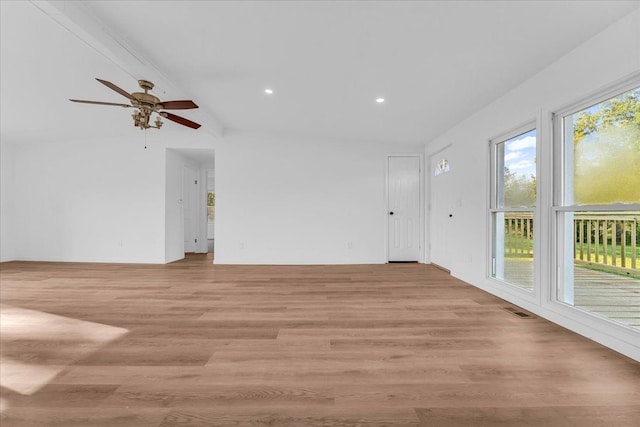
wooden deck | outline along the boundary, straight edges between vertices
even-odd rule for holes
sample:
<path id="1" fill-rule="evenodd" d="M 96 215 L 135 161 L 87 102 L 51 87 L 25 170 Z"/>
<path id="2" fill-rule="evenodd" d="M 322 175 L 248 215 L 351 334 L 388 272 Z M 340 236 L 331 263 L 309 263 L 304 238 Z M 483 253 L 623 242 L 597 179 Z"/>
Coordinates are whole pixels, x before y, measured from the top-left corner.
<path id="1" fill-rule="evenodd" d="M 575 267 L 575 306 L 579 307 L 640 329 L 640 280 L 591 270 L 579 267 Z"/>
<path id="2" fill-rule="evenodd" d="M 575 306 L 640 329 L 640 280 L 619 275 L 596 271 L 577 266 L 575 270 L 574 301 Z M 510 258 L 505 261 L 505 280 L 514 283 L 527 290 L 533 290 L 533 268 L 531 259 L 521 258 Z"/>

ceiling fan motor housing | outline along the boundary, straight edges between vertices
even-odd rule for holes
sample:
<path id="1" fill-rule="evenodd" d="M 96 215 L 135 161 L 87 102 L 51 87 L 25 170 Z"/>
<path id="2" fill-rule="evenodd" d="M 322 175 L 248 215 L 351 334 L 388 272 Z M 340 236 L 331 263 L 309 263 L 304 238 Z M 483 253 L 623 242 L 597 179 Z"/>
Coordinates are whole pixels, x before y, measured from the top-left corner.
<path id="1" fill-rule="evenodd" d="M 140 104 L 149 108 L 153 110 L 155 107 L 160 101 L 156 96 L 147 93 L 135 92 L 131 94 Z"/>

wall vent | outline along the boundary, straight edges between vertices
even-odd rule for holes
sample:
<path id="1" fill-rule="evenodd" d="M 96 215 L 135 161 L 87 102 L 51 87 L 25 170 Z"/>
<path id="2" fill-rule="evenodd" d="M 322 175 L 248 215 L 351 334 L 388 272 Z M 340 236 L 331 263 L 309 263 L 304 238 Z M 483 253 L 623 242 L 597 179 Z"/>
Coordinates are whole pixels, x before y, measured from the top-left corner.
<path id="1" fill-rule="evenodd" d="M 525 319 L 531 319 L 536 317 L 520 309 L 512 307 L 505 307 L 504 309 L 509 312 L 520 318 Z"/>

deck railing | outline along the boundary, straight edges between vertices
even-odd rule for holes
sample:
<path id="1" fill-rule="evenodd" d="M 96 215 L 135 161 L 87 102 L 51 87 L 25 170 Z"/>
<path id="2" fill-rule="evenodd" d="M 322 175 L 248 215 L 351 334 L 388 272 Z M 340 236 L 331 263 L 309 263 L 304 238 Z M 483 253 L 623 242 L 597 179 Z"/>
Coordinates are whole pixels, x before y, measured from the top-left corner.
<path id="1" fill-rule="evenodd" d="M 533 215 L 530 213 L 505 213 L 505 257 L 533 257 Z"/>
<path id="2" fill-rule="evenodd" d="M 587 214 L 574 214 L 575 243 L 574 248 L 574 258 L 577 260 L 623 268 L 638 269 L 638 223 L 639 219 L 638 215 L 606 214 L 591 213 Z"/>
<path id="3" fill-rule="evenodd" d="M 617 214 L 588 212 L 590 213 L 574 213 L 574 258 L 577 262 L 604 265 L 613 268 L 639 270 L 640 266 L 640 230 L 638 226 L 640 222 L 640 214 L 634 212 L 630 214 Z M 533 218 L 531 213 L 505 213 L 505 257 L 533 257 Z"/>

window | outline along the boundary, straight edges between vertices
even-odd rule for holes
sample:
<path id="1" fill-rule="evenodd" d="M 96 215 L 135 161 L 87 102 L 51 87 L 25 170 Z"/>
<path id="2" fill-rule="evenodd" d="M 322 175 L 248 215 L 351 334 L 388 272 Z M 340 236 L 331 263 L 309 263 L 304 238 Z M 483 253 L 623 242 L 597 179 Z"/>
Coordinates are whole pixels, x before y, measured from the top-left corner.
<path id="1" fill-rule="evenodd" d="M 559 154 L 556 168 L 560 176 L 556 181 L 554 209 L 557 233 L 557 256 L 556 299 L 561 302 L 635 328 L 640 328 L 640 205 L 640 85 L 636 83 L 606 96 L 585 103 L 556 116 L 556 138 Z"/>
<path id="2" fill-rule="evenodd" d="M 443 159 L 439 161 L 438 160 L 437 166 L 435 170 L 435 176 L 437 176 L 441 175 L 450 171 L 450 166 L 448 160 L 444 159 Z"/>
<path id="3" fill-rule="evenodd" d="M 491 142 L 492 144 L 492 192 L 490 208 L 492 231 L 491 276 L 529 291 L 534 291 L 534 251 L 533 247 L 536 198 L 536 129 L 531 125 Z"/>

